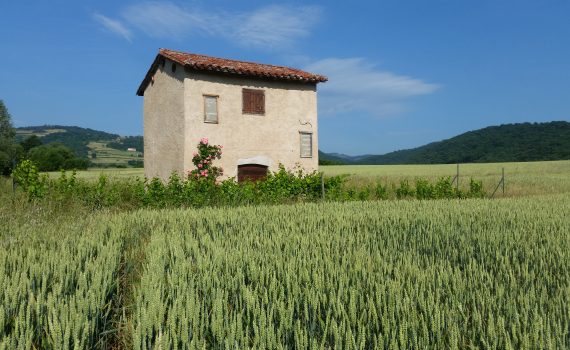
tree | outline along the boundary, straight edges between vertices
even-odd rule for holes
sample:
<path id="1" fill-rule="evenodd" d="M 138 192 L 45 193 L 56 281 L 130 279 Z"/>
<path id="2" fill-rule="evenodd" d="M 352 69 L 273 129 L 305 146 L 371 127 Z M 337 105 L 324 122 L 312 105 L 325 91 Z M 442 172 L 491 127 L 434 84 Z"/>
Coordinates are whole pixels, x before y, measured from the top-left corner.
<path id="1" fill-rule="evenodd" d="M 43 144 L 40 138 L 36 135 L 31 135 L 20 143 L 23 149 L 24 153 L 28 153 L 31 149 L 42 145 Z"/>
<path id="2" fill-rule="evenodd" d="M 0 100 L 0 175 L 9 175 L 11 172 L 15 161 L 21 148 L 15 143 L 15 131 L 11 120 L 11 116 L 7 108 L 2 100 Z"/>
<path id="3" fill-rule="evenodd" d="M 86 169 L 89 165 L 89 159 L 81 158 L 76 157 L 72 150 L 60 143 L 51 143 L 46 145 L 42 145 L 31 149 L 28 155 L 30 160 L 37 164 L 39 171 L 55 171 L 63 169 L 67 170 L 70 169 Z"/>

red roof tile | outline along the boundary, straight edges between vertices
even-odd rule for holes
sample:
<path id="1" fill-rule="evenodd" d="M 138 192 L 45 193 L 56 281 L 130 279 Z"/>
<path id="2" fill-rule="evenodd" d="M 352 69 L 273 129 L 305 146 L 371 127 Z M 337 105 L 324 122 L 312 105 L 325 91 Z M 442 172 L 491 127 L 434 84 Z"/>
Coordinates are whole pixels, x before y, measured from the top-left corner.
<path id="1" fill-rule="evenodd" d="M 158 64 L 159 58 L 164 57 L 176 62 L 191 69 L 207 71 L 265 79 L 293 81 L 304 83 L 314 83 L 325 82 L 328 80 L 325 76 L 314 74 L 293 68 L 227 59 L 182 52 L 166 49 L 160 49 L 158 55 L 138 90 L 137 95 L 142 96 Z"/>

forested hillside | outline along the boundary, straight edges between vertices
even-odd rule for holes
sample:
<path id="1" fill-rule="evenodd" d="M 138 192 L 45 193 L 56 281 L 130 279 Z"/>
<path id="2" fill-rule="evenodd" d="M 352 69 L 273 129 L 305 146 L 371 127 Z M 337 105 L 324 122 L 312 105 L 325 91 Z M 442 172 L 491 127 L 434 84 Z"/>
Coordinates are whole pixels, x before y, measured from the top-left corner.
<path id="1" fill-rule="evenodd" d="M 359 157 L 350 164 L 437 164 L 460 163 L 508 162 L 531 161 L 562 160 L 570 159 L 570 123 L 565 121 L 554 121 L 545 123 L 531 123 L 509 124 L 489 127 L 465 133 L 449 139 L 428 144 L 417 148 L 392 152 L 382 155 Z"/>

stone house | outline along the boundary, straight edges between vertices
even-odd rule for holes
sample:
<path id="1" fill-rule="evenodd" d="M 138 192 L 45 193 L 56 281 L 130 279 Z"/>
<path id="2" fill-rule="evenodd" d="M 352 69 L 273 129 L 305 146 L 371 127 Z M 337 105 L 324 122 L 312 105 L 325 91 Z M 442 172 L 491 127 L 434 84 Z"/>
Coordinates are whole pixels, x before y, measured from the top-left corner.
<path id="1" fill-rule="evenodd" d="M 160 49 L 155 59 L 138 89 L 137 95 L 144 97 L 144 120 L 145 176 L 167 179 L 173 171 L 183 174 L 194 168 L 192 157 L 201 138 L 208 138 L 210 144 L 222 145 L 224 149 L 221 160 L 216 160 L 215 165 L 223 167 L 225 177 L 233 177 L 239 180 L 263 176 L 268 170 L 275 171 L 280 163 L 289 169 L 300 167 L 309 172 L 318 169 L 317 96 L 317 83 L 327 81 L 326 77 L 287 67 L 218 58 L 164 49 Z"/>

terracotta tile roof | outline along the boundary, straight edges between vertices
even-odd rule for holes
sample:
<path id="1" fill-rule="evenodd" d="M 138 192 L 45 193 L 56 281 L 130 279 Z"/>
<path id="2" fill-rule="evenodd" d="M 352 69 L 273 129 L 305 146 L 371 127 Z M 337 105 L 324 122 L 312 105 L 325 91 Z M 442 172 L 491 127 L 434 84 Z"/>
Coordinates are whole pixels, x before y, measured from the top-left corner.
<path id="1" fill-rule="evenodd" d="M 159 52 L 154 62 L 140 86 L 136 94 L 142 96 L 155 70 L 158 66 L 159 59 L 163 57 L 167 58 L 191 69 L 204 71 L 208 71 L 232 75 L 238 75 L 263 79 L 292 81 L 304 83 L 312 83 L 327 82 L 327 77 L 288 67 L 235 60 L 182 52 L 166 49 L 159 49 Z"/>

